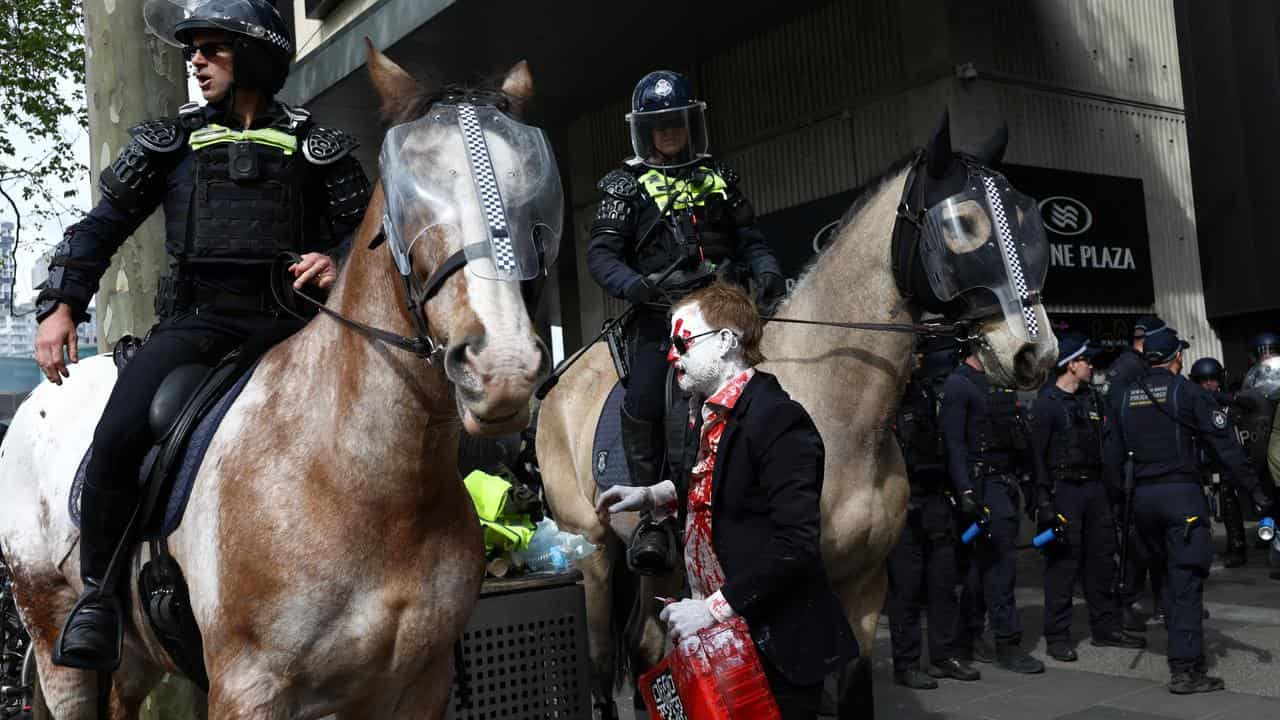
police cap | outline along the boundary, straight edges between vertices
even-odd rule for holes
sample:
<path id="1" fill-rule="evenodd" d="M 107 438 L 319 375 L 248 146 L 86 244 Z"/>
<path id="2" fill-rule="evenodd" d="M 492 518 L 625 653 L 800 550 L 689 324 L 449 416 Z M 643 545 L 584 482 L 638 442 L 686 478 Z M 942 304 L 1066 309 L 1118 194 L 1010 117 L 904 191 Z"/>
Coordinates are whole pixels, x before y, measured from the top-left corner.
<path id="1" fill-rule="evenodd" d="M 1077 359 L 1090 359 L 1099 353 L 1100 349 L 1092 347 L 1087 337 L 1080 333 L 1068 332 L 1058 337 L 1058 354 L 1057 367 L 1063 367 L 1071 361 Z"/>
<path id="2" fill-rule="evenodd" d="M 1134 326 L 1133 339 L 1141 339 L 1150 334 L 1166 327 L 1166 323 L 1155 315 L 1150 314 L 1139 317 Z"/>
<path id="3" fill-rule="evenodd" d="M 1180 339 L 1175 329 L 1165 326 L 1153 334 L 1149 332 L 1145 339 L 1143 353 L 1145 359 L 1153 365 L 1164 364 L 1172 360 L 1178 352 L 1189 347 L 1188 343 Z"/>

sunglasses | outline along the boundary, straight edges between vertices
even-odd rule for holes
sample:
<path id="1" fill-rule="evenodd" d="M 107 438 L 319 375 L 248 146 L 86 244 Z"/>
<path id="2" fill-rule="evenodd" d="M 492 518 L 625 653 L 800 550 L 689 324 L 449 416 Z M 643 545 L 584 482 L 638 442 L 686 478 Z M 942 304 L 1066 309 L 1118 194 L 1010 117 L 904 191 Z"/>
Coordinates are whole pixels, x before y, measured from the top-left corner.
<path id="1" fill-rule="evenodd" d="M 677 355 L 685 355 L 689 350 L 692 345 L 692 340 L 702 337 L 720 332 L 722 329 L 709 330 L 689 337 L 673 336 L 670 339 L 671 345 Z"/>
<path id="2" fill-rule="evenodd" d="M 191 62 L 197 53 L 201 54 L 205 59 L 211 59 L 220 54 L 225 52 L 229 52 L 234 48 L 231 44 L 224 42 L 209 42 L 198 45 L 192 45 L 184 46 L 182 50 L 185 61 Z"/>

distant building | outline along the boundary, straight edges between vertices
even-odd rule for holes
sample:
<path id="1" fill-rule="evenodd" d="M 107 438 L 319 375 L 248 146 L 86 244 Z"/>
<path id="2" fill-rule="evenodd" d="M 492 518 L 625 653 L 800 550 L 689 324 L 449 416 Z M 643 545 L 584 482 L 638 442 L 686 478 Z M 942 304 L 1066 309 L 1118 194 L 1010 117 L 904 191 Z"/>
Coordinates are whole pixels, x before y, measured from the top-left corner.
<path id="1" fill-rule="evenodd" d="M 37 326 L 34 306 L 32 301 L 16 299 L 10 304 L 16 269 L 12 261 L 14 240 L 13 223 L 0 223 L 0 357 L 15 357 L 30 358 L 34 352 L 34 342 Z M 95 308 L 91 305 L 89 309 L 90 321 L 80 324 L 77 329 L 81 347 L 80 356 L 86 357 L 96 351 L 97 342 Z M 32 272 L 33 290 L 42 289 L 48 277 L 47 265 L 54 251 L 50 250 L 36 262 Z"/>

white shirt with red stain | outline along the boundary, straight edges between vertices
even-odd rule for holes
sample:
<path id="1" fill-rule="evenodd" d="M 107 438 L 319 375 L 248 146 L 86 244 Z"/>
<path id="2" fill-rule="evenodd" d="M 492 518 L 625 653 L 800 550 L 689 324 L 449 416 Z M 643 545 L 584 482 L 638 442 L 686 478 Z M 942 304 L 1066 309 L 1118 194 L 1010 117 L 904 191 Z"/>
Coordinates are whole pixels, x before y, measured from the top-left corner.
<path id="1" fill-rule="evenodd" d="M 720 591 L 724 583 L 724 572 L 715 554 L 712 538 L 712 505 L 714 472 L 720 440 L 725 430 L 725 421 L 729 412 L 737 403 L 745 387 L 755 374 L 754 368 L 749 368 L 731 379 L 705 401 L 701 408 L 702 422 L 699 450 L 690 474 L 684 556 L 687 574 L 693 598 L 706 600 L 713 616 L 721 622 L 736 615 Z"/>

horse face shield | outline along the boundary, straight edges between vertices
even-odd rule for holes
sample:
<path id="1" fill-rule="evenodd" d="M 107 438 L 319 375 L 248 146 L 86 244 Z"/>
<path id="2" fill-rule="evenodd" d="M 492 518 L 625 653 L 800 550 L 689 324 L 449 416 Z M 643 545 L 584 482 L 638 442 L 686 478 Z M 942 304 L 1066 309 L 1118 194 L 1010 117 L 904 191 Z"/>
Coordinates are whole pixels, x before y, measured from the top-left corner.
<path id="1" fill-rule="evenodd" d="M 494 106 L 462 103 L 433 107 L 423 118 L 390 128 L 380 151 L 380 173 L 386 199 L 384 232 L 400 273 L 409 276 L 415 244 L 426 235 L 460 236 L 468 272 L 485 279 L 520 282 L 541 276 L 556 258 L 563 221 L 563 193 L 554 155 L 543 131 L 511 119 Z"/>
<path id="2" fill-rule="evenodd" d="M 949 302 L 964 294 L 969 319 L 1002 312 L 1010 329 L 1027 341 L 1035 342 L 1046 329 L 1039 327 L 1036 311 L 1048 266 L 1049 251 L 1038 206 L 1034 200 L 1014 190 L 1003 176 L 985 169 L 975 167 L 970 169 L 965 189 L 932 206 L 925 215 L 920 240 L 920 254 L 931 288 L 940 300 Z"/>

